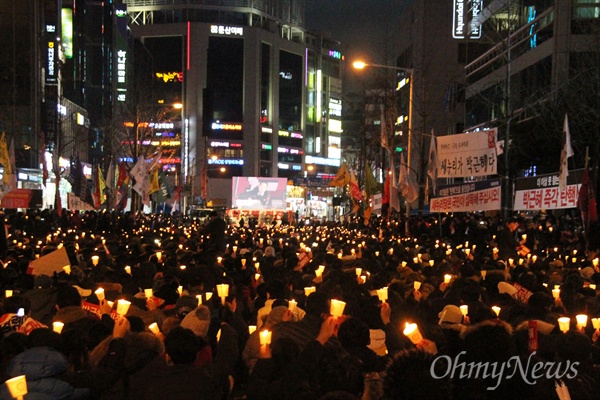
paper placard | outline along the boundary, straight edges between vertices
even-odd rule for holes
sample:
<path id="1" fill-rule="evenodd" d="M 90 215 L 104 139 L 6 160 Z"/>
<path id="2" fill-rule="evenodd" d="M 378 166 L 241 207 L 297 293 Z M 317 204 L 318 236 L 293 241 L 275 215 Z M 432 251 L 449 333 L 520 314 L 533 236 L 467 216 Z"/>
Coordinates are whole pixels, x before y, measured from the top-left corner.
<path id="1" fill-rule="evenodd" d="M 28 274 L 33 275 L 40 275 L 44 274 L 52 277 L 54 272 L 63 272 L 63 266 L 70 266 L 70 261 L 66 249 L 63 247 L 55 251 L 30 262 L 27 271 Z"/>

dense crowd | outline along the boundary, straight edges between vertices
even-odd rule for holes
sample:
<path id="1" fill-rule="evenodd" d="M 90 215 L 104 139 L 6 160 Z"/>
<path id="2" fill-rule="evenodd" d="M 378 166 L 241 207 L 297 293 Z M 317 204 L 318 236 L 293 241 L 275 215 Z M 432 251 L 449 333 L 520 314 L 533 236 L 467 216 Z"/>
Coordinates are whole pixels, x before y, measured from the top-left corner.
<path id="1" fill-rule="evenodd" d="M 179 215 L 136 215 L 112 212 L 54 212 L 46 210 L 4 214 L 0 238 L 2 301 L 0 323 L 0 374 L 3 381 L 25 374 L 29 393 L 24 399 L 547 399 L 595 399 L 600 388 L 599 352 L 600 318 L 598 249 L 593 227 L 586 235 L 575 217 L 543 214 L 502 218 L 475 214 L 411 216 L 408 220 L 373 218 L 366 226 L 362 219 L 317 223 L 313 221 L 229 226 L 216 212 L 206 222 Z M 61 250 L 66 252 L 70 265 L 55 265 L 41 275 L 36 266 Z M 1 385 L 0 398 L 11 398 L 7 385 Z"/>

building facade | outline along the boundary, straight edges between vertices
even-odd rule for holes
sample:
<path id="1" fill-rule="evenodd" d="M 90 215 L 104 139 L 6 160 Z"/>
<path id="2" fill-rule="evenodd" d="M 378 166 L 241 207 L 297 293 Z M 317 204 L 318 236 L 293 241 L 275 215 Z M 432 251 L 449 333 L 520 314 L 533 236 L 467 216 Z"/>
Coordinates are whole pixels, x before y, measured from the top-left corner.
<path id="1" fill-rule="evenodd" d="M 194 203 L 229 206 L 231 202 L 231 178 L 235 176 L 284 177 L 292 181 L 299 178 L 333 178 L 340 164 L 341 152 L 341 69 L 342 57 L 335 42 L 307 32 L 303 29 L 304 5 L 302 1 L 231 2 L 201 1 L 175 1 L 167 3 L 134 0 L 126 2 L 132 35 L 151 51 L 154 59 L 166 58 L 172 71 L 181 73 L 182 118 L 183 124 L 181 166 L 182 176 L 189 185 Z"/>

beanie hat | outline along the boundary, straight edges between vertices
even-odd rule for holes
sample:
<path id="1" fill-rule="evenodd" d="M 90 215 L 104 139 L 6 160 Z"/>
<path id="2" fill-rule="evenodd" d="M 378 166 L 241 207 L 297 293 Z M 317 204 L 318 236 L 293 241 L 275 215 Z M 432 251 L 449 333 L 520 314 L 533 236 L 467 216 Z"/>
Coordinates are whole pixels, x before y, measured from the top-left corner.
<path id="1" fill-rule="evenodd" d="M 184 328 L 192 330 L 196 335 L 202 338 L 206 338 L 208 331 L 210 323 L 210 310 L 205 306 L 201 305 L 196 309 L 188 313 L 181 322 L 180 326 Z"/>
<path id="2" fill-rule="evenodd" d="M 589 266 L 582 269 L 581 269 L 580 273 L 583 278 L 587 280 L 591 280 L 593 275 L 595 274 L 595 270 L 591 267 L 590 268 Z"/>
<path id="3" fill-rule="evenodd" d="M 189 295 L 185 295 L 178 298 L 175 305 L 176 313 L 179 318 L 183 319 L 186 315 L 197 307 L 198 301 L 197 299 Z"/>
<path id="4" fill-rule="evenodd" d="M 461 324 L 463 317 L 463 315 L 459 307 L 455 305 L 446 305 L 442 311 L 438 315 L 439 318 L 438 325 L 447 324 Z"/>

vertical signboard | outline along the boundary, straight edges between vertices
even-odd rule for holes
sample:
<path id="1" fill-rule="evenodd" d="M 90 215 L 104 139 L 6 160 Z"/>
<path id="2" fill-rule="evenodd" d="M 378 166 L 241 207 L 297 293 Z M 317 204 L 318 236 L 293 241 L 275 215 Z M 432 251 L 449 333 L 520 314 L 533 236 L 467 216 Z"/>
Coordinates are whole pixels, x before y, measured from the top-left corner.
<path id="1" fill-rule="evenodd" d="M 114 62 L 115 66 L 114 71 L 115 71 L 114 82 L 116 90 L 116 100 L 119 102 L 126 102 L 127 82 L 127 6 L 124 4 L 117 4 L 115 7 L 115 24 L 116 28 L 115 43 L 115 58 Z"/>
<path id="2" fill-rule="evenodd" d="M 69 59 L 73 57 L 73 10 L 69 8 L 64 8 L 61 10 L 62 40 L 62 45 L 65 58 L 69 58 Z"/>
<path id="3" fill-rule="evenodd" d="M 453 15 L 452 36 L 456 39 L 479 39 L 482 35 L 481 29 L 482 21 L 483 0 L 453 0 Z"/>

